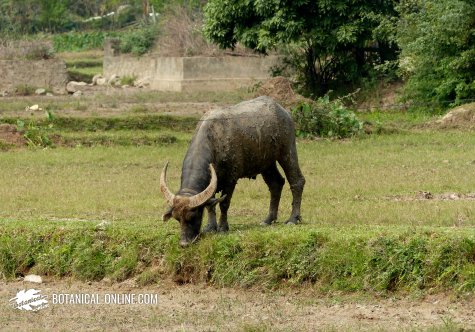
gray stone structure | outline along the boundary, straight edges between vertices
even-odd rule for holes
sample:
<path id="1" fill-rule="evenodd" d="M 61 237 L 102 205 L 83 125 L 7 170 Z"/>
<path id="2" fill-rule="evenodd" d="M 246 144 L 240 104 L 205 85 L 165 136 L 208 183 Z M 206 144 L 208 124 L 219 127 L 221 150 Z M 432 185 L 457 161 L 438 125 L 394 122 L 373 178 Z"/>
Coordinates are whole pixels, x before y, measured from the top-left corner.
<path id="1" fill-rule="evenodd" d="M 13 91 L 17 85 L 26 85 L 37 88 L 48 88 L 57 93 L 64 93 L 66 84 L 68 80 L 68 76 L 65 63 L 62 59 L 52 58 L 54 59 L 40 60 L 17 60 L 13 59 L 7 60 L 0 59 L 0 73 L 1 77 L 0 82 L 0 90 Z"/>
<path id="2" fill-rule="evenodd" d="M 117 40 L 107 40 L 105 44 L 103 73 L 106 78 L 114 74 L 121 76 L 135 76 L 138 80 L 147 82 L 151 89 L 163 91 L 223 91 L 250 86 L 258 82 L 270 78 L 272 67 L 279 64 L 280 58 L 276 56 L 233 56 L 211 57 L 163 57 L 151 54 L 139 57 L 118 53 Z"/>

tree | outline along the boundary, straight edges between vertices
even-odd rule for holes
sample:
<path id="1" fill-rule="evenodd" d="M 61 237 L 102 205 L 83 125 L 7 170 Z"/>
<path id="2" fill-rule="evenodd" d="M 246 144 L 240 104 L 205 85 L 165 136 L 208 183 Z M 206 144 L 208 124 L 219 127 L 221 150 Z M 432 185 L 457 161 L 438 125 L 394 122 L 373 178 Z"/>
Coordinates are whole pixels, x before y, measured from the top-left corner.
<path id="1" fill-rule="evenodd" d="M 362 0 L 312 0 L 210 0 L 205 8 L 205 16 L 204 33 L 208 39 L 223 48 L 234 48 L 238 42 L 261 53 L 265 53 L 283 45 L 293 44 L 302 50 L 301 54 L 304 64 L 301 69 L 303 73 L 308 92 L 320 95 L 325 94 L 334 82 L 350 82 L 365 74 L 367 66 L 377 62 L 381 63 L 396 56 L 396 48 L 387 41 L 376 36 L 373 32 L 380 24 L 383 17 L 395 15 L 395 0 L 366 1 Z"/>
<path id="2" fill-rule="evenodd" d="M 55 32 L 62 31 L 67 23 L 69 22 L 67 12 L 67 0 L 41 0 L 39 1 L 41 8 L 36 19 L 37 19 L 39 27 L 42 31 Z"/>
<path id="3" fill-rule="evenodd" d="M 418 103 L 429 103 L 442 108 L 449 106 L 449 101 L 455 100 L 454 105 L 462 103 L 466 99 L 475 98 L 475 1 L 471 0 L 403 0 L 398 7 L 401 19 L 398 25 L 397 38 L 401 48 L 400 67 L 402 72 L 407 81 L 405 87 L 405 98 Z"/>

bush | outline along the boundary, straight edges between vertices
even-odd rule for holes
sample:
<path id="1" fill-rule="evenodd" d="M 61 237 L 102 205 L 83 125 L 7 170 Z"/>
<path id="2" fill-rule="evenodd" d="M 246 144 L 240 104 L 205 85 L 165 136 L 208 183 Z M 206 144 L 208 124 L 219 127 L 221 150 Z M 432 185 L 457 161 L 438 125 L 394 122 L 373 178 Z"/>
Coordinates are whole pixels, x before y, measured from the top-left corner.
<path id="1" fill-rule="evenodd" d="M 105 37 L 115 35 L 111 33 L 99 31 L 95 31 L 93 32 L 70 32 L 53 36 L 53 44 L 54 48 L 57 52 L 72 51 L 80 51 L 94 49 L 102 49 Z"/>
<path id="2" fill-rule="evenodd" d="M 144 26 L 139 29 L 133 30 L 120 36 L 120 52 L 125 53 L 131 53 L 135 55 L 142 55 L 146 53 L 153 47 L 155 40 L 157 36 L 158 28 L 154 25 L 150 25 L 148 26 Z"/>
<path id="3" fill-rule="evenodd" d="M 128 75 L 121 77 L 120 82 L 121 85 L 128 85 L 133 86 L 135 81 L 138 78 L 135 76 L 126 76 Z"/>
<path id="4" fill-rule="evenodd" d="M 54 116 L 48 109 L 45 113 L 47 124 L 45 125 L 37 124 L 31 119 L 27 125 L 23 120 L 17 119 L 17 130 L 23 132 L 23 137 L 27 140 L 27 144 L 31 147 L 40 147 L 44 148 L 53 146 L 53 143 L 50 138 L 49 133 L 53 127 Z"/>
<path id="5" fill-rule="evenodd" d="M 297 126 L 296 135 L 299 137 L 317 137 L 344 138 L 357 135 L 362 132 L 363 124 L 356 117 L 355 113 L 347 109 L 340 100 L 330 101 L 327 95 L 312 102 L 302 102 L 296 107 L 292 109 L 292 115 Z"/>
<path id="6" fill-rule="evenodd" d="M 404 92 L 406 99 L 422 105 L 429 104 L 441 109 L 463 103 L 465 99 L 475 99 L 475 23 L 474 19 L 475 9 L 471 0 L 407 0 L 401 2 L 398 8 L 401 15 L 401 19 L 398 25 L 397 38 L 401 49 L 401 53 L 399 62 L 401 73 L 407 80 Z M 451 106 L 451 100 L 455 102 Z"/>

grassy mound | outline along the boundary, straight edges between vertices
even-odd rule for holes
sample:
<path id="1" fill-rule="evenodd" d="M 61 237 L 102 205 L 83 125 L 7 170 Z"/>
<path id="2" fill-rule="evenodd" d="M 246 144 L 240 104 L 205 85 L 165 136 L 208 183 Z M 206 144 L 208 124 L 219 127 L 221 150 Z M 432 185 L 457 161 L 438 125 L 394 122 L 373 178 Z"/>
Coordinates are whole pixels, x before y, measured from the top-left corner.
<path id="1" fill-rule="evenodd" d="M 218 286 L 258 287 L 272 288 L 308 284 L 324 292 L 333 291 L 355 292 L 360 291 L 384 292 L 403 291 L 444 291 L 465 292 L 475 290 L 475 236 L 473 232 L 452 230 L 444 228 L 430 228 L 414 230 L 374 227 L 369 230 L 356 227 L 349 229 L 316 228 L 308 225 L 293 227 L 282 225 L 264 229 L 258 228 L 222 235 L 208 236 L 189 248 L 184 249 L 178 248 L 178 231 L 172 226 L 159 226 L 150 223 L 122 224 L 110 224 L 102 222 L 23 222 L 3 221 L 0 233 L 0 273 L 5 278 L 10 279 L 30 273 L 59 277 L 70 276 L 82 280 L 100 280 L 106 277 L 116 282 L 135 276 L 140 285 L 171 277 L 178 283 L 206 282 Z"/>

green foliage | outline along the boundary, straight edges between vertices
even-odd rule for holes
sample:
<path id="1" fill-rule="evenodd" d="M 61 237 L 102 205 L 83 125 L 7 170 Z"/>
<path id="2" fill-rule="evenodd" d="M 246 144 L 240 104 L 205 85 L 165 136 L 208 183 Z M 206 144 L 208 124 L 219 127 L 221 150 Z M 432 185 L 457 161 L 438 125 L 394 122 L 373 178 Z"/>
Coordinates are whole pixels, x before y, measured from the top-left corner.
<path id="1" fill-rule="evenodd" d="M 340 100 L 330 101 L 328 95 L 318 99 L 314 102 L 302 102 L 292 110 L 292 115 L 297 127 L 296 134 L 299 137 L 325 137 L 344 138 L 354 136 L 360 134 L 362 130 L 362 123 L 356 117 L 355 113 L 347 109 Z"/>
<path id="2" fill-rule="evenodd" d="M 54 116 L 48 109 L 45 113 L 46 119 L 46 124 L 43 125 L 35 123 L 34 120 L 30 120 L 26 125 L 23 120 L 17 119 L 17 127 L 18 131 L 23 132 L 23 135 L 27 141 L 27 144 L 31 147 L 51 147 L 53 144 L 49 136 L 49 133 L 53 127 Z"/>
<path id="3" fill-rule="evenodd" d="M 331 87 L 332 83 L 341 82 L 350 83 L 357 79 L 376 63 L 382 63 L 395 57 L 395 49 L 388 39 L 388 34 L 376 29 L 385 22 L 385 17 L 395 15 L 394 6 L 396 1 L 388 0 L 376 2 L 359 0 L 320 1 L 296 1 L 290 2 L 246 0 L 226 1 L 210 0 L 205 8 L 205 19 L 204 32 L 207 38 L 224 48 L 234 48 L 238 42 L 263 54 L 286 44 L 297 57 L 291 62 L 305 80 L 306 92 L 310 94 L 324 95 Z M 374 47 L 368 47 L 369 44 L 379 45 Z"/>
<path id="4" fill-rule="evenodd" d="M 405 98 L 419 104 L 442 108 L 463 103 L 463 99 L 475 99 L 475 8 L 472 0 L 404 0 L 398 7 L 401 17 L 398 27 L 397 36 L 401 49 L 400 66 L 402 74 L 407 80 L 404 92 Z M 449 104 L 451 100 L 455 100 L 454 104 Z"/>
<path id="5" fill-rule="evenodd" d="M 70 21 L 68 17 L 67 6 L 68 1 L 64 0 L 39 0 L 38 2 L 40 3 L 41 9 L 38 14 L 38 22 L 39 28 L 43 31 L 54 32 L 58 31 L 63 30 Z"/>
<path id="6" fill-rule="evenodd" d="M 135 55 L 142 55 L 148 52 L 153 46 L 158 33 L 158 29 L 156 25 L 146 25 L 138 29 L 132 30 L 124 34 L 120 35 L 120 51 L 123 53 L 131 53 Z"/>
<path id="7" fill-rule="evenodd" d="M 102 66 L 98 67 L 94 67 L 74 68 L 68 68 L 67 70 L 69 78 L 74 81 L 81 81 L 89 83 L 93 83 L 92 82 L 93 77 L 97 74 L 102 74 L 103 68 Z"/>
<path id="8" fill-rule="evenodd" d="M 139 283 L 143 285 L 171 277 L 177 282 L 206 282 L 219 286 L 227 286 L 273 288 L 292 286 L 311 285 L 320 291 L 367 292 L 385 293 L 401 291 L 410 291 L 418 293 L 422 290 L 460 293 L 474 291 L 475 241 L 473 234 L 439 230 L 399 231 L 392 229 L 343 229 L 336 232 L 334 228 L 312 229 L 306 226 L 290 229 L 284 226 L 264 230 L 249 230 L 224 236 L 208 236 L 189 248 L 181 249 L 178 245 L 178 236 L 170 235 L 169 230 L 157 227 L 154 232 L 144 232 L 142 227 L 112 225 L 101 227 L 82 222 L 71 222 L 63 223 L 42 221 L 40 226 L 35 222 L 3 223 L 0 233 L 0 275 L 2 279 L 13 279 L 31 271 L 57 277 L 71 276 L 80 280 L 100 280 L 106 277 L 115 283 L 136 276 Z"/>
<path id="9" fill-rule="evenodd" d="M 80 51 L 94 49 L 103 49 L 104 38 L 111 36 L 115 36 L 116 34 L 108 32 L 98 31 L 92 31 L 90 32 L 70 32 L 62 34 L 57 34 L 53 36 L 53 46 L 56 52 L 75 51 Z"/>
<path id="10" fill-rule="evenodd" d="M 123 76 L 122 78 L 121 76 L 120 83 L 122 85 L 126 85 L 133 86 L 135 81 L 138 78 L 135 76 Z"/>

